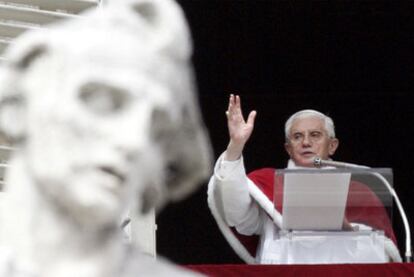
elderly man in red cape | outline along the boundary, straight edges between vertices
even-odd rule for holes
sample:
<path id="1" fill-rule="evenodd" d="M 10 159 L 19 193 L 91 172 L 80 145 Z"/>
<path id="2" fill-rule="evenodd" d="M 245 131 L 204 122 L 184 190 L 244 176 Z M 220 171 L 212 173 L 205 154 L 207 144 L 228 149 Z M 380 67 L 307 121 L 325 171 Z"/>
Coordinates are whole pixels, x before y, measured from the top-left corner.
<path id="1" fill-rule="evenodd" d="M 334 263 L 380 263 L 392 261 L 400 262 L 401 260 L 392 226 L 384 206 L 375 194 L 365 185 L 354 181 L 350 183 L 343 225 L 343 231 L 364 230 L 382 230 L 384 234 L 381 239 L 383 247 L 376 247 L 368 240 L 349 239 L 337 240 L 321 239 L 300 244 L 294 244 L 281 239 L 281 229 L 283 197 L 283 179 L 275 176 L 275 169 L 267 168 L 256 170 L 246 175 L 242 154 L 245 145 L 253 131 L 256 111 L 251 111 L 246 121 L 242 114 L 240 96 L 230 95 L 228 108 L 226 112 L 230 139 L 227 149 L 219 158 L 216 164 L 214 174 L 209 182 L 208 200 L 211 211 L 225 237 L 236 252 L 246 263 L 255 264 Z M 285 127 L 286 142 L 285 148 L 290 157 L 287 168 L 292 169 L 313 167 L 313 158 L 329 159 L 336 152 L 339 142 L 335 135 L 334 124 L 331 118 L 314 110 L 304 110 L 296 113 L 287 120 Z"/>

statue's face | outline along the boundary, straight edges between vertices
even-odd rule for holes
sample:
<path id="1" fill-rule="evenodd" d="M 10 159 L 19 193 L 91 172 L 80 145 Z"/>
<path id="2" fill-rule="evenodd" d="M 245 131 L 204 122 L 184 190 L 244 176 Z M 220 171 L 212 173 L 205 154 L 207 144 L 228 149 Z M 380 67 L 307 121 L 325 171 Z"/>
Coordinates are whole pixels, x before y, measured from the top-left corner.
<path id="1" fill-rule="evenodd" d="M 27 110 L 28 129 L 24 148 L 26 152 L 29 168 L 33 177 L 42 190 L 67 211 L 82 219 L 102 222 L 111 221 L 118 217 L 131 198 L 140 201 L 137 195 L 143 192 L 148 185 L 154 186 L 157 181 L 154 176 L 162 177 L 160 150 L 154 138 L 154 111 L 161 111 L 167 114 L 175 108 L 171 103 L 171 93 L 168 88 L 145 74 L 130 67 L 97 65 L 86 61 L 68 60 L 63 61 L 52 58 L 42 58 L 30 68 L 22 88 L 27 92 L 26 106 Z M 164 127 L 168 133 L 169 124 L 164 121 Z M 57 64 L 65 64 L 65 66 L 54 66 Z"/>
<path id="2" fill-rule="evenodd" d="M 0 88 L 0 93 L 4 93 L 1 113 L 0 128 L 18 143 L 20 155 L 27 163 L 27 169 L 35 184 L 48 199 L 76 220 L 96 226 L 117 221 L 126 206 L 131 209 L 131 198 L 138 209 L 144 211 L 151 206 L 158 206 L 167 200 L 180 200 L 209 175 L 211 153 L 209 144 L 194 97 L 189 59 L 191 50 L 185 22 L 172 1 L 140 1 L 127 7 L 115 5 L 105 13 L 103 9 L 84 20 L 61 25 L 48 32 L 41 32 L 16 43 L 12 54 L 13 66 L 6 69 L 12 78 Z"/>

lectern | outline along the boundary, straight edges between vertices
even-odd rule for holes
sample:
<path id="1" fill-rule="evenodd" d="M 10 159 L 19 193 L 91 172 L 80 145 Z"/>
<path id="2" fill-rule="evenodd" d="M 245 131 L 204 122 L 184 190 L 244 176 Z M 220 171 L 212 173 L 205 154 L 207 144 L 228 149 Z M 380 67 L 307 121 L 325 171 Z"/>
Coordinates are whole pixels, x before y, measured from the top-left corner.
<path id="1" fill-rule="evenodd" d="M 282 214 L 282 227 L 275 232 L 274 244 L 277 244 L 279 259 L 284 263 L 381 263 L 399 259 L 399 253 L 391 223 L 393 214 L 392 196 L 384 183 L 388 182 L 392 187 L 392 170 L 388 168 L 378 168 L 374 169 L 314 169 L 276 170 L 274 189 L 274 205 L 276 210 Z M 383 178 L 378 178 L 379 174 Z"/>

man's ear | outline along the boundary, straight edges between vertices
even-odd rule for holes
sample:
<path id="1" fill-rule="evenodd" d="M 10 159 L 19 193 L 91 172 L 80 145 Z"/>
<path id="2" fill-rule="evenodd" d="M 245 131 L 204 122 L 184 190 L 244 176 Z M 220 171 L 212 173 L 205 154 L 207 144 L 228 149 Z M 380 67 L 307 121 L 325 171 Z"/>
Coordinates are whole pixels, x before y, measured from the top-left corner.
<path id="1" fill-rule="evenodd" d="M 284 146 L 287 153 L 288 153 L 289 157 L 293 156 L 291 154 L 291 145 L 287 142 L 285 142 Z"/>
<path id="2" fill-rule="evenodd" d="M 26 102 L 25 93 L 20 89 L 20 85 L 24 78 L 27 70 L 34 61 L 46 52 L 46 47 L 43 45 L 35 45 L 29 47 L 19 55 L 11 60 L 7 61 L 4 67 L 2 68 L 0 84 L 0 131 L 8 141 L 13 144 L 18 144 L 25 139 L 26 121 Z"/>
<path id="3" fill-rule="evenodd" d="M 335 155 L 334 154 L 336 151 L 339 145 L 339 140 L 336 138 L 331 138 L 329 144 L 329 156 Z"/>

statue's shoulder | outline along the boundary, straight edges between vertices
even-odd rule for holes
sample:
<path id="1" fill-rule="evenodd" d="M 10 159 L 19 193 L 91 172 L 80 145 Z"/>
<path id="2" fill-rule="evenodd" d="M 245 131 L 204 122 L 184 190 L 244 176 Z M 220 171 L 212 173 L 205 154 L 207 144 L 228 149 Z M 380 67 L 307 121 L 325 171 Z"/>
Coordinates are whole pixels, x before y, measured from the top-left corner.
<path id="1" fill-rule="evenodd" d="M 16 271 L 18 269 L 15 260 L 14 256 L 12 255 L 12 251 L 8 248 L 4 246 L 0 246 L 0 277 L 9 277 L 26 276 L 24 275 L 18 275 Z"/>
<path id="2" fill-rule="evenodd" d="M 126 264 L 123 272 L 122 277 L 151 276 L 168 277 L 189 277 L 204 276 L 196 272 L 191 271 L 179 266 L 175 265 L 166 259 L 161 257 L 154 258 L 154 257 L 142 253 L 137 249 L 131 246 L 127 255 Z"/>

